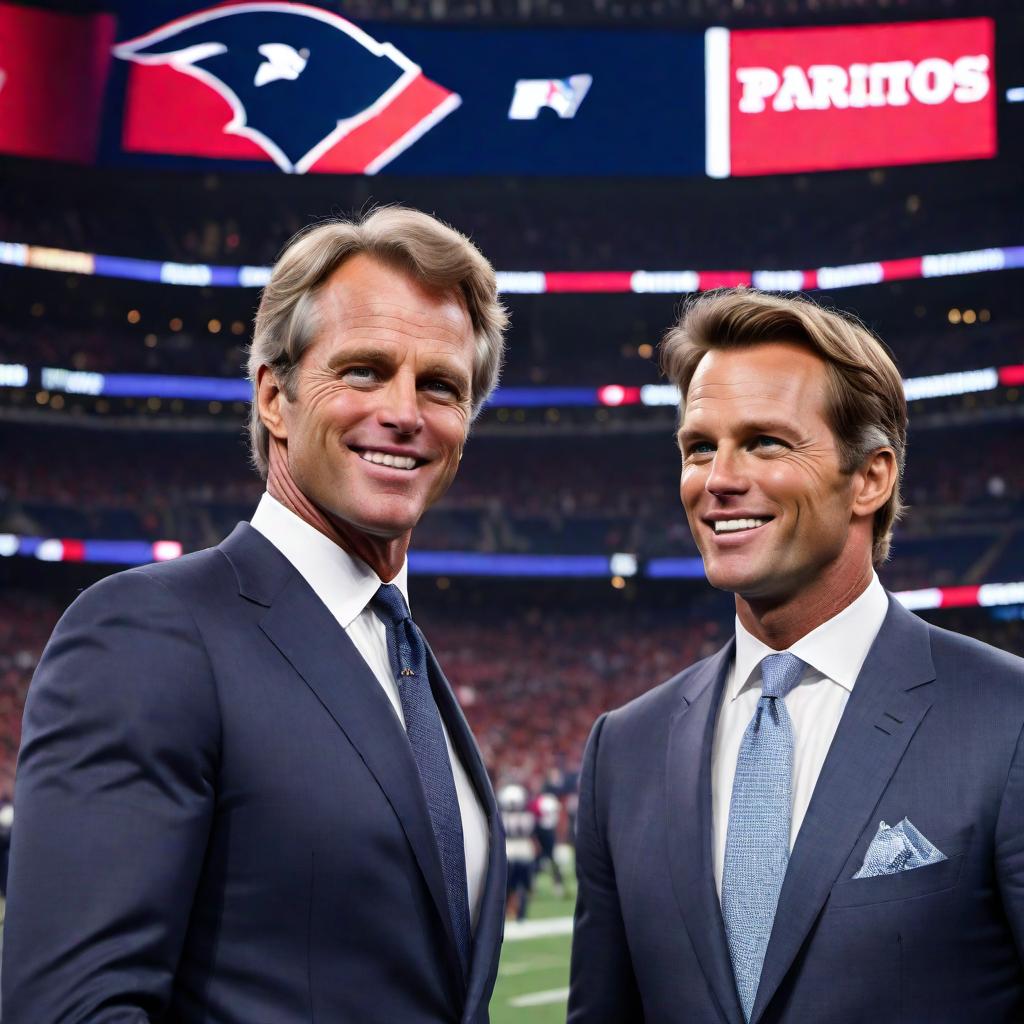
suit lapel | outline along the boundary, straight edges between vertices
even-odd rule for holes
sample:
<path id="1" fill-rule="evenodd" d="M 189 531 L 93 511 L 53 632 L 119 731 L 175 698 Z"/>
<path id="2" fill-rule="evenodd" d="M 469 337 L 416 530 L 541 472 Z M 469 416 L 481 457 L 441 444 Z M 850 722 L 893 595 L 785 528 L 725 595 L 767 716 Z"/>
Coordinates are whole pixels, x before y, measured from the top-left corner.
<path id="1" fill-rule="evenodd" d="M 820 774 L 793 849 L 781 894 L 750 1021 L 756 1022 L 770 1002 L 816 920 L 830 892 L 931 703 L 927 691 L 909 692 L 935 678 L 926 624 L 890 598 L 890 608 L 853 689 Z"/>
<path id="2" fill-rule="evenodd" d="M 309 585 L 280 552 L 248 524 L 240 524 L 220 547 L 235 569 L 241 596 L 268 607 L 260 623 L 261 629 L 309 687 L 361 757 L 399 819 L 447 933 L 446 953 L 454 978 L 464 977 L 453 935 L 437 847 L 413 756 L 403 729 L 388 698 L 358 650 Z"/>
<path id="3" fill-rule="evenodd" d="M 491 784 L 475 740 L 449 683 L 428 644 L 428 660 L 435 698 L 457 754 L 473 785 L 488 822 L 489 844 L 487 868 L 473 940 L 464 1019 L 471 1021 L 488 986 L 496 974 L 504 921 L 506 874 L 503 827 Z"/>
<path id="4" fill-rule="evenodd" d="M 689 677 L 682 686 L 681 705 L 669 723 L 666 786 L 669 855 L 674 891 L 686 927 L 698 959 L 724 1019 L 734 1024 L 742 1024 L 743 1016 L 736 989 L 713 872 L 712 849 L 711 750 L 718 707 L 735 646 L 731 642 Z"/>

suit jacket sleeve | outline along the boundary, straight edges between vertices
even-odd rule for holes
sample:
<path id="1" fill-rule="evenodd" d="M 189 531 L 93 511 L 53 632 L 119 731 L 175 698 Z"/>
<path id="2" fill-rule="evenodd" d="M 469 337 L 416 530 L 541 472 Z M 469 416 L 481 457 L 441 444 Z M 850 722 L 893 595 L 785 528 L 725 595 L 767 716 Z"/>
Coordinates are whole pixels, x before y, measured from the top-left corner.
<path id="1" fill-rule="evenodd" d="M 1017 743 L 1000 806 L 995 839 L 996 871 L 1005 913 L 1015 940 L 1018 959 L 1024 966 L 1024 730 Z"/>
<path id="2" fill-rule="evenodd" d="M 18 772 L 2 974 L 3 1024 L 136 1024 L 164 1018 L 203 858 L 213 807 L 219 720 L 210 666 L 194 620 L 180 600 L 143 569 L 108 577 L 81 596 L 61 619 L 41 659 L 27 697 Z"/>
<path id="3" fill-rule="evenodd" d="M 578 882 L 571 964 L 571 980 L 568 1015 L 569 1024 L 634 1024 L 643 1020 L 643 1011 L 629 951 L 619 901 L 614 869 L 601 820 L 601 803 L 598 785 L 599 746 L 608 715 L 603 715 L 595 724 L 585 752 L 581 774 L 579 803 L 577 816 L 576 863 Z"/>

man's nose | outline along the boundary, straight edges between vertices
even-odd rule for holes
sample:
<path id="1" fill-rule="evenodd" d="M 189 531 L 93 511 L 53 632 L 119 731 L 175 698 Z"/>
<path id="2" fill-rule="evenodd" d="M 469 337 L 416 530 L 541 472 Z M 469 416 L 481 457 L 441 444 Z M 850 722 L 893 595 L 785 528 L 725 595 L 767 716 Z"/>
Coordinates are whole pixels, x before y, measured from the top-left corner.
<path id="1" fill-rule="evenodd" d="M 749 480 L 743 465 L 743 453 L 733 448 L 719 447 L 714 456 L 705 486 L 706 491 L 716 495 L 744 493 L 749 487 Z"/>
<path id="2" fill-rule="evenodd" d="M 379 422 L 384 426 L 403 434 L 414 434 L 422 427 L 422 417 L 419 402 L 419 394 L 415 378 L 412 374 L 397 373 L 393 376 L 381 393 L 381 404 L 378 411 Z"/>

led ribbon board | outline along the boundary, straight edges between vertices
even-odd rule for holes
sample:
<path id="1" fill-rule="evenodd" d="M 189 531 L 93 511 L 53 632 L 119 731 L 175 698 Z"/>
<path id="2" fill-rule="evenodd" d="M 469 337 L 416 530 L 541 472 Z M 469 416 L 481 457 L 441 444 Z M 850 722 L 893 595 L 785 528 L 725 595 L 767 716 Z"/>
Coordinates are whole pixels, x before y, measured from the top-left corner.
<path id="1" fill-rule="evenodd" d="M 260 0 L 216 4 L 104 0 L 109 13 L 86 15 L 45 11 L 0 0 L 0 153 L 105 165 L 231 168 L 256 172 L 435 175 L 695 176 L 759 175 L 994 157 L 996 152 L 995 22 L 989 18 L 768 30 L 516 29 L 353 21 L 324 4 Z"/>

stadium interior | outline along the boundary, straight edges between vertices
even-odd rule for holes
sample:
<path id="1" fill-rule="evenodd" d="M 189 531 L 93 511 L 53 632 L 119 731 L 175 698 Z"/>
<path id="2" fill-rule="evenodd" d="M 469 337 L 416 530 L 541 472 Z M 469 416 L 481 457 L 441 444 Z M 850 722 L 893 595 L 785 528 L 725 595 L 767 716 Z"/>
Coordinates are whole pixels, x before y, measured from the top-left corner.
<path id="1" fill-rule="evenodd" d="M 50 269 L 0 264 L 0 363 L 6 372 L 0 398 L 0 799 L 11 800 L 24 697 L 37 659 L 58 617 L 80 589 L 123 566 L 214 545 L 253 510 L 264 487 L 247 460 L 243 365 L 259 288 L 172 284 L 78 272 L 67 254 L 92 253 L 186 265 L 268 266 L 294 231 L 323 217 L 399 202 L 432 212 L 472 237 L 500 272 L 619 274 L 701 268 L 709 284 L 754 271 L 841 267 L 1024 245 L 1024 104 L 1005 100 L 1007 90 L 1024 85 L 1024 16 L 1006 5 L 945 0 L 657 0 L 653 3 L 557 0 L 354 0 L 328 6 L 348 17 L 387 24 L 633 29 L 827 25 L 987 14 L 996 17 L 999 152 L 994 159 L 754 177 L 446 177 L 291 175 L 198 159 L 90 167 L 4 156 L 0 240 L 64 251 Z M 657 398 L 659 341 L 686 297 L 682 290 L 641 292 L 619 285 L 572 288 L 555 294 L 504 293 L 512 323 L 501 392 L 475 423 L 460 474 L 414 533 L 411 602 L 473 725 L 496 785 L 518 782 L 534 795 L 546 787 L 565 798 L 564 841 L 576 773 L 593 720 L 719 647 L 732 626 L 732 598 L 708 588 L 679 503 L 674 403 Z M 857 315 L 887 342 L 911 391 L 905 515 L 880 578 L 931 621 L 1024 656 L 1024 304 L 1021 269 L 992 269 L 816 288 L 814 298 Z M 88 381 L 119 374 L 214 378 L 235 390 L 132 389 L 97 394 Z M 534 913 L 564 918 L 570 907 L 546 890 Z"/>

